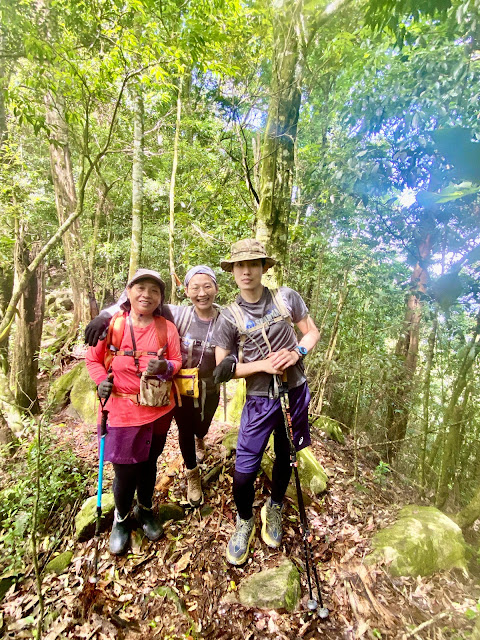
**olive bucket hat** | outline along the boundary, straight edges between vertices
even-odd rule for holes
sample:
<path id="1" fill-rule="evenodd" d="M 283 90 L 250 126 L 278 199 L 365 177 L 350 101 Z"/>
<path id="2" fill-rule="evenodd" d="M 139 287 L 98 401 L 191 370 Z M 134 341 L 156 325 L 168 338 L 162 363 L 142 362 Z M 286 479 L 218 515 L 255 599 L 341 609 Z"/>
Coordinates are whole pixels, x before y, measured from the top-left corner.
<path id="1" fill-rule="evenodd" d="M 230 259 L 222 261 L 220 264 L 222 269 L 229 272 L 233 271 L 233 264 L 236 262 L 263 259 L 265 260 L 265 265 L 269 268 L 276 264 L 277 262 L 274 258 L 267 256 L 265 248 L 263 244 L 254 238 L 247 238 L 249 239 L 240 240 L 232 245 Z"/>

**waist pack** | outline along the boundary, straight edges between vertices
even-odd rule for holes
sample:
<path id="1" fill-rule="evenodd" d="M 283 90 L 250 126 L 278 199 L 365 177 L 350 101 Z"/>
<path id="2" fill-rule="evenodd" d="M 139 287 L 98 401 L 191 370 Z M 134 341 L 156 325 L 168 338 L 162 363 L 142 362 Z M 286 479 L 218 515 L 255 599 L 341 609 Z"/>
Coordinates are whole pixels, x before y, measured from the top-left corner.
<path id="1" fill-rule="evenodd" d="M 185 368 L 180 369 L 175 378 L 178 391 L 181 395 L 193 398 L 199 398 L 199 366 L 194 368 Z"/>
<path id="2" fill-rule="evenodd" d="M 171 381 L 160 380 L 155 376 L 150 376 L 143 372 L 140 381 L 139 401 L 138 403 L 143 406 L 156 407 L 162 407 L 170 404 L 170 396 L 172 384 Z"/>

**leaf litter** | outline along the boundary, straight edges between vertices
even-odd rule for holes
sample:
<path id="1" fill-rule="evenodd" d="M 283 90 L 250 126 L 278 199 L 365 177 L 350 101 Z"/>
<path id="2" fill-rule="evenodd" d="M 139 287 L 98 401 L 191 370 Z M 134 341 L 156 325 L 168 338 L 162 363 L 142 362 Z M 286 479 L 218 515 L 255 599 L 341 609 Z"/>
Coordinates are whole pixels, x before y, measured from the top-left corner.
<path id="1" fill-rule="evenodd" d="M 470 636 L 473 623 L 466 610 L 474 610 L 480 597 L 479 585 L 457 573 L 441 573 L 425 578 L 392 578 L 382 566 L 364 565 L 373 533 L 393 522 L 400 507 L 417 499 L 408 488 L 383 482 L 380 487 L 367 460 L 358 465 L 362 484 L 353 481 L 353 459 L 348 447 L 320 437 L 311 446 L 329 475 L 328 491 L 319 498 L 314 496 L 307 510 L 324 603 L 331 610 L 328 620 L 321 620 L 307 609 L 308 594 L 298 514 L 295 504 L 287 500 L 284 522 L 284 538 L 281 551 L 271 550 L 256 536 L 252 545 L 253 551 L 243 568 L 227 565 L 224 550 L 234 529 L 235 507 L 232 494 L 233 458 L 227 459 L 220 440 L 230 428 L 226 423 L 214 422 L 206 439 L 210 451 L 202 474 L 209 482 L 204 488 L 205 503 L 202 509 L 185 508 L 185 519 L 166 523 L 164 536 L 156 543 L 148 542 L 137 529 L 132 538 L 132 552 L 116 559 L 108 553 L 108 532 L 101 534 L 98 571 L 100 579 L 96 586 L 88 582 L 92 572 L 93 540 L 79 543 L 73 539 L 73 518 L 62 548 L 74 548 L 72 563 L 63 575 L 44 575 L 42 589 L 45 602 L 44 640 L 86 639 L 95 640 L 156 638 L 168 640 L 212 639 L 321 638 L 329 639 L 384 638 L 403 640 L 413 638 L 461 640 Z M 243 607 L 237 600 L 238 586 L 243 579 L 277 564 L 283 555 L 289 557 L 301 572 L 302 598 L 298 609 L 291 613 Z M 10 588 L 0 605 L 0 629 L 5 639 L 32 638 L 39 607 L 33 568 L 28 566 L 24 578 Z M 158 466 L 155 503 L 176 502 L 185 507 L 186 481 L 174 423 Z M 62 424 L 55 436 L 85 460 L 92 468 L 92 495 L 95 490 L 97 460 L 90 429 L 62 415 Z M 263 474 L 256 479 L 256 519 L 269 490 L 269 480 Z M 113 475 L 110 465 L 106 465 L 104 487 L 111 485 Z"/>

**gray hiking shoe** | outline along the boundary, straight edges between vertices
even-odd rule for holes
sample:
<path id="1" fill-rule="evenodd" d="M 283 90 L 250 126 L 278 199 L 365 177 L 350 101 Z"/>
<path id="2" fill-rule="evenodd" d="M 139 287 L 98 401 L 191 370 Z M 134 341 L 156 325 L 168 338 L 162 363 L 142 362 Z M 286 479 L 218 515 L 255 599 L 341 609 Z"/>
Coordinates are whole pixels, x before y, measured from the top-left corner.
<path id="1" fill-rule="evenodd" d="M 253 516 L 248 520 L 243 520 L 237 515 L 236 529 L 228 544 L 226 554 L 227 561 L 231 564 L 236 565 L 240 565 L 244 563 L 248 556 L 250 544 L 254 535 L 255 529 Z"/>
<path id="2" fill-rule="evenodd" d="M 270 497 L 268 499 L 261 509 L 261 517 L 262 523 L 261 536 L 264 542 L 271 548 L 279 548 L 281 544 L 283 532 L 282 529 L 282 517 L 283 505 L 275 503 L 273 505 Z"/>

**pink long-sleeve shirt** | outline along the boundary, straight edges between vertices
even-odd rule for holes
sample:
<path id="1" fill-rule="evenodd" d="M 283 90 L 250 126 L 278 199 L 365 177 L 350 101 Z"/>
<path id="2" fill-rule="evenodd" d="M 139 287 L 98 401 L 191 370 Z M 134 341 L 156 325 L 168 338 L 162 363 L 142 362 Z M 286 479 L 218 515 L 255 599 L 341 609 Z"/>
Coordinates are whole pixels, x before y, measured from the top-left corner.
<path id="1" fill-rule="evenodd" d="M 161 407 L 151 407 L 138 405 L 128 398 L 110 396 L 105 408 L 109 411 L 108 423 L 113 427 L 141 426 L 152 422 L 173 409 L 175 405 L 174 393 L 172 388 L 169 405 Z M 112 371 L 114 378 L 114 393 L 138 394 L 140 387 L 140 379 L 137 375 L 137 371 L 133 356 L 115 356 L 112 361 Z M 90 376 L 97 385 L 108 376 L 104 364 L 104 358 L 107 346 L 106 339 L 98 342 L 95 347 L 89 347 L 86 356 L 86 365 Z M 182 359 L 178 332 L 174 324 L 167 320 L 167 347 L 164 357 L 170 362 L 173 369 L 172 375 L 176 374 L 182 365 Z M 134 327 L 134 332 L 137 351 L 157 351 L 165 345 L 158 345 L 158 337 L 155 323 L 153 320 L 147 327 Z M 124 350 L 132 350 L 133 346 L 128 322 L 126 322 L 124 333 L 119 349 Z M 149 361 L 153 356 L 146 355 L 139 358 L 141 372 L 146 369 Z M 98 421 L 101 421 L 101 407 L 99 407 Z"/>

